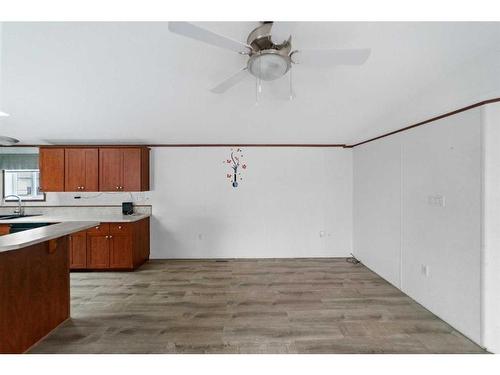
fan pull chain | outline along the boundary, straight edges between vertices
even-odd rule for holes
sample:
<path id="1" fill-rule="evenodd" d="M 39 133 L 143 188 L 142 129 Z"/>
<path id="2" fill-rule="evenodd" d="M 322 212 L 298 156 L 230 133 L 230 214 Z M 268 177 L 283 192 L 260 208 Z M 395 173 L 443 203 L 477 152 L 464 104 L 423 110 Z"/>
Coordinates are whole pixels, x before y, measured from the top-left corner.
<path id="1" fill-rule="evenodd" d="M 294 99 L 295 97 L 295 95 L 293 89 L 293 84 L 292 69 L 290 69 L 289 76 L 289 99 L 290 101 Z"/>

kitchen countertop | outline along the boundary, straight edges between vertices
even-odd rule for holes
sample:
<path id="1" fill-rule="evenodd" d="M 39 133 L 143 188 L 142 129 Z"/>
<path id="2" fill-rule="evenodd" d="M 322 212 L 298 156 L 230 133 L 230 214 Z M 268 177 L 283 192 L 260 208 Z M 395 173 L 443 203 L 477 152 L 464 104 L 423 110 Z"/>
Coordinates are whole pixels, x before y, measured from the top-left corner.
<path id="1" fill-rule="evenodd" d="M 57 215 L 45 214 L 37 216 L 30 216 L 18 218 L 0 220 L 0 224 L 29 223 L 52 223 L 75 222 L 92 221 L 100 223 L 107 222 L 134 222 L 152 216 L 149 214 L 136 213 L 131 215 L 113 214 L 98 215 L 100 214 L 84 215 L 75 214 L 71 215 Z"/>
<path id="2" fill-rule="evenodd" d="M 101 222 L 98 221 L 73 221 L 69 222 L 63 222 L 51 225 L 2 236 L 0 236 L 0 253 L 20 249 L 39 243 L 48 241 L 57 238 L 65 236 L 69 234 L 88 229 L 97 225 Z"/>

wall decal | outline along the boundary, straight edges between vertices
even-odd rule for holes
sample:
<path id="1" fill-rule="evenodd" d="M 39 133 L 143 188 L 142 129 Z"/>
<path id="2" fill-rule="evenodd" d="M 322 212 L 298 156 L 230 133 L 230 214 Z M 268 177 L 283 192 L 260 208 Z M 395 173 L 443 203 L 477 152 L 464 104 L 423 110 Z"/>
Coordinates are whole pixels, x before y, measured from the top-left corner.
<path id="1" fill-rule="evenodd" d="M 231 182 L 234 188 L 238 187 L 238 180 L 241 181 L 242 177 L 240 166 L 242 170 L 246 170 L 247 166 L 243 161 L 243 151 L 239 148 L 231 148 L 230 158 L 223 161 L 223 163 L 228 165 L 231 169 L 231 173 L 227 173 L 226 176 Z"/>

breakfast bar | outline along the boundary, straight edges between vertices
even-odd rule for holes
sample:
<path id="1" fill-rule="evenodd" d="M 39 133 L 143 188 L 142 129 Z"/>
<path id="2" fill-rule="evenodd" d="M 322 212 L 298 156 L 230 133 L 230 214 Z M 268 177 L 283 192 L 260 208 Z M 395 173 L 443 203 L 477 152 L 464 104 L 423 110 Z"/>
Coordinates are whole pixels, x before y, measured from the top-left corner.
<path id="1" fill-rule="evenodd" d="M 70 294 L 68 240 L 70 234 L 92 228 L 100 223 L 95 221 L 75 221 L 71 222 L 63 222 L 2 236 L 0 238 L 0 353 L 23 353 L 63 322 L 70 317 Z"/>

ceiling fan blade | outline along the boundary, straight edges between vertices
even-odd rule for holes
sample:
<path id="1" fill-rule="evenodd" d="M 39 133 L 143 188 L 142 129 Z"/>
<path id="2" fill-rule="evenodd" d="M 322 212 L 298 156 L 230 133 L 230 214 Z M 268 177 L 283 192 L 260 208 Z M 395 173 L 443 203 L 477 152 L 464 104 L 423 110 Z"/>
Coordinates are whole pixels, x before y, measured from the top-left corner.
<path id="1" fill-rule="evenodd" d="M 197 26 L 188 22 L 169 22 L 168 27 L 171 32 L 178 34 L 200 41 L 222 48 L 231 50 L 239 53 L 246 54 L 251 51 L 251 47 L 246 44 L 240 42 L 215 33 L 206 29 Z"/>
<path id="2" fill-rule="evenodd" d="M 337 65 L 360 65 L 364 64 L 370 55 L 372 49 L 319 49 L 315 50 L 312 49 L 308 50 L 300 50 L 292 53 L 292 61 L 295 63 L 318 67 Z"/>
<path id="3" fill-rule="evenodd" d="M 296 24 L 296 22 L 273 22 L 271 30 L 271 36 L 272 42 L 278 45 L 282 44 L 283 42 L 287 41 L 292 34 Z"/>
<path id="4" fill-rule="evenodd" d="M 241 81 L 248 76 L 248 74 L 247 67 L 245 67 L 239 71 L 235 74 L 231 76 L 214 87 L 210 90 L 211 92 L 219 94 L 223 93 Z"/>

